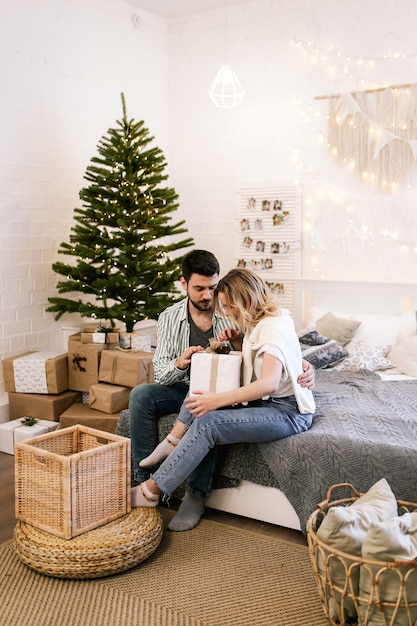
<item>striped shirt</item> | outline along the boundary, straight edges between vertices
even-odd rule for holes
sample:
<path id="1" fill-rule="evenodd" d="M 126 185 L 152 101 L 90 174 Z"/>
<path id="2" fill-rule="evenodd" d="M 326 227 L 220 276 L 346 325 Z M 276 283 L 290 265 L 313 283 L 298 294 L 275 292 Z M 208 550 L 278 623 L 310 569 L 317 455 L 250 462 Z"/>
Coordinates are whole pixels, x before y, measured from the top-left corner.
<path id="1" fill-rule="evenodd" d="M 189 367 L 185 370 L 181 370 L 175 367 L 175 362 L 185 351 L 190 345 L 190 325 L 188 319 L 188 298 L 186 298 L 164 310 L 160 315 L 158 321 L 157 340 L 157 344 L 153 359 L 155 380 L 160 384 L 165 385 L 172 385 L 179 382 L 189 383 Z M 215 312 L 213 315 L 213 336 L 217 338 L 222 329 L 235 326 L 228 317 L 222 317 Z"/>

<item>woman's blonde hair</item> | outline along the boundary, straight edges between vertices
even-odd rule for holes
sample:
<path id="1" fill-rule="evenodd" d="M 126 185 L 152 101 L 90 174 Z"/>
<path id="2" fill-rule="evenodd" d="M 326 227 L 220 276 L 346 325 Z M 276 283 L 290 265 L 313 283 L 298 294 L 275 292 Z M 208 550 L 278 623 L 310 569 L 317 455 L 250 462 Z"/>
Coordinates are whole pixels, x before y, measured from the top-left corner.
<path id="1" fill-rule="evenodd" d="M 239 312 L 239 318 L 237 322 L 242 331 L 246 332 L 257 324 L 262 317 L 271 316 L 275 316 L 279 314 L 280 308 L 278 303 L 261 277 L 251 270 L 244 268 L 234 268 L 227 273 L 219 282 L 216 289 L 216 298 L 220 292 L 225 296 L 227 306 L 237 308 Z M 219 311 L 222 311 L 222 307 L 217 298 L 216 307 Z"/>

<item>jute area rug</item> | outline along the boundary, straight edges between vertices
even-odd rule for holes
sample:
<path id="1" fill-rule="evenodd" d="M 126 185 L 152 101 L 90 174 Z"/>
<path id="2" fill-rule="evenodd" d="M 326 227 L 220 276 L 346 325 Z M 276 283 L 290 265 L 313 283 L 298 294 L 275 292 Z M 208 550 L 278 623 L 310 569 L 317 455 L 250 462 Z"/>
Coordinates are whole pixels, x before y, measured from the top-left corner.
<path id="1" fill-rule="evenodd" d="M 128 572 L 101 579 L 77 581 L 52 578 L 35 572 L 22 563 L 16 554 L 12 542 L 0 545 L 0 626 L 324 626 L 328 624 L 320 602 L 307 547 L 294 544 L 204 519 L 193 531 L 178 533 L 165 531 L 161 544 L 150 558 Z M 164 523 L 168 522 L 173 512 L 160 508 Z"/>

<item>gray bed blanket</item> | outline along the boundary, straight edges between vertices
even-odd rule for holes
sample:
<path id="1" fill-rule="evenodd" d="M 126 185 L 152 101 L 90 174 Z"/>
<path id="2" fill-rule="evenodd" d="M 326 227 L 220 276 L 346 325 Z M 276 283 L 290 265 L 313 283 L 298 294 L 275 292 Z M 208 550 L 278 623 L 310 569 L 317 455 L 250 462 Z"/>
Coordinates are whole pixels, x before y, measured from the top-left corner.
<path id="1" fill-rule="evenodd" d="M 417 503 L 417 381 L 381 381 L 378 375 L 365 371 L 359 373 L 339 372 L 335 370 L 317 370 L 315 391 L 316 412 L 312 427 L 308 432 L 282 440 L 265 444 L 235 444 L 226 448 L 224 461 L 214 483 L 214 487 L 233 487 L 243 480 L 281 489 L 291 503 L 299 517 L 303 533 L 308 517 L 325 498 L 330 485 L 346 482 L 352 484 L 358 491 L 365 492 L 382 477 L 386 478 L 397 498 Z M 130 437 L 129 411 L 125 410 L 121 414 L 116 433 Z M 172 415 L 160 419 L 159 434 L 161 440 L 169 431 L 176 416 Z M 339 490 L 334 496 L 343 497 L 352 495 L 351 491 Z"/>
<path id="2" fill-rule="evenodd" d="M 381 381 L 377 374 L 365 371 L 358 373 L 340 372 L 333 370 L 321 370 L 316 372 L 316 387 L 314 391 L 317 411 L 310 431 L 282 440 L 258 445 L 259 450 L 279 486 L 293 506 L 300 519 L 301 527 L 304 532 L 307 519 L 321 501 L 325 499 L 328 488 L 335 484 L 346 482 L 352 484 L 359 492 L 365 492 L 382 477 L 386 478 L 397 499 L 417 503 L 417 381 Z M 353 494 L 337 491 L 336 497 L 343 497 Z"/>

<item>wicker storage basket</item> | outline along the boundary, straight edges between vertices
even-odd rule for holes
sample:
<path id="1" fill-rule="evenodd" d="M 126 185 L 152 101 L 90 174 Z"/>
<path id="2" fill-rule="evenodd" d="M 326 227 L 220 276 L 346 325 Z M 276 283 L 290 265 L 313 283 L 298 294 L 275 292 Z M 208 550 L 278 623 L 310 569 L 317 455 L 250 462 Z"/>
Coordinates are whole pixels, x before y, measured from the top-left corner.
<path id="1" fill-rule="evenodd" d="M 15 514 L 17 519 L 62 538 L 69 539 L 103 525 L 124 515 L 131 511 L 130 490 L 130 439 L 83 426 L 78 425 L 42 435 L 15 444 Z"/>
<path id="2" fill-rule="evenodd" d="M 338 550 L 325 544 L 316 534 L 321 522 L 332 506 L 348 506 L 357 500 L 362 494 L 347 482 L 330 486 L 325 499 L 310 516 L 307 521 L 307 540 L 314 572 L 325 614 L 330 624 L 337 626 L 345 626 L 349 624 L 356 624 L 360 626 L 417 626 L 417 560 L 409 561 L 398 560 L 387 562 L 359 558 Z M 417 504 L 397 500 L 399 514 L 417 511 Z M 341 488 L 348 489 L 354 496 L 331 501 L 333 491 Z M 335 566 L 345 574 L 343 586 L 334 582 L 332 575 Z M 347 619 L 345 611 L 347 603 L 354 607 L 357 619 Z M 366 581 L 366 587 L 370 592 L 364 593 L 365 584 L 357 589 L 352 581 L 355 580 Z"/>

